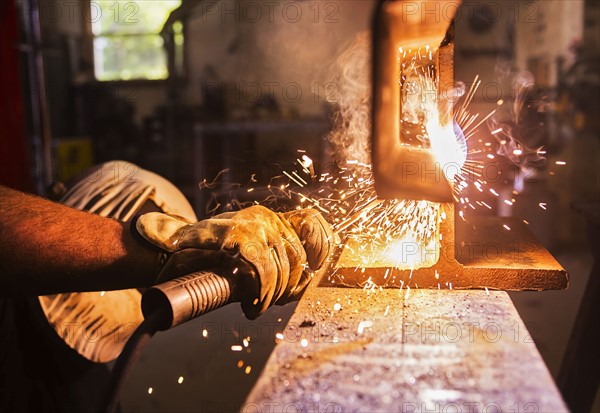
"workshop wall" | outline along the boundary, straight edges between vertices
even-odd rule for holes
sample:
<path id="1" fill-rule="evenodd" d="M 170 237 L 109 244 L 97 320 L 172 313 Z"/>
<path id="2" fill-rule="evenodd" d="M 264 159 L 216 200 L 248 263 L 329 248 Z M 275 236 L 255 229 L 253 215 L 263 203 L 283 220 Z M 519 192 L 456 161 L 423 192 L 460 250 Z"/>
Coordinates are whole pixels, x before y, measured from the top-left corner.
<path id="1" fill-rule="evenodd" d="M 202 91 L 208 86 L 216 83 L 222 86 L 224 97 L 230 107 L 244 108 L 253 105 L 261 94 L 273 97 L 284 112 L 294 112 L 301 115 L 315 115 L 323 113 L 324 96 L 330 77 L 328 68 L 332 61 L 355 35 L 369 27 L 374 1 L 301 2 L 291 1 L 237 1 L 227 0 L 218 2 L 212 7 L 200 5 L 188 23 L 187 50 L 189 61 L 189 84 L 185 96 L 189 104 L 202 103 Z"/>
<path id="2" fill-rule="evenodd" d="M 526 68 L 537 71 L 536 81 L 544 86 L 554 86 L 558 84 L 561 73 L 561 65 L 568 66 L 574 63 L 576 46 L 583 41 L 583 33 L 584 13 L 583 0 L 574 1 L 555 1 L 535 2 L 523 7 L 519 12 L 520 24 L 516 24 L 516 65 L 521 68 Z"/>
<path id="3" fill-rule="evenodd" d="M 70 87 L 80 74 L 81 53 L 84 41 L 84 15 L 82 11 L 83 3 L 63 0 L 48 2 L 39 2 L 39 16 L 42 35 L 42 50 L 46 80 L 46 90 L 51 119 L 52 135 L 59 138 L 74 133 L 75 122 L 70 101 Z"/>

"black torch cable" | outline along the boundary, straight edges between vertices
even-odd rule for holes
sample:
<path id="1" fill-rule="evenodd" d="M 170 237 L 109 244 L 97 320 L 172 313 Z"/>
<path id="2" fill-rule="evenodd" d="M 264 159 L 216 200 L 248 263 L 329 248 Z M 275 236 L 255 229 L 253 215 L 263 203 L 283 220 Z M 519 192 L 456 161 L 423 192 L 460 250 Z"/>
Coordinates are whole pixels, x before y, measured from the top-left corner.
<path id="1" fill-rule="evenodd" d="M 139 358 L 143 350 L 156 332 L 160 330 L 161 321 L 164 320 L 164 312 L 159 310 L 146 317 L 130 337 L 126 343 L 112 370 L 109 384 L 103 404 L 106 413 L 114 413 L 119 403 L 119 398 L 123 385 L 133 369 Z"/>

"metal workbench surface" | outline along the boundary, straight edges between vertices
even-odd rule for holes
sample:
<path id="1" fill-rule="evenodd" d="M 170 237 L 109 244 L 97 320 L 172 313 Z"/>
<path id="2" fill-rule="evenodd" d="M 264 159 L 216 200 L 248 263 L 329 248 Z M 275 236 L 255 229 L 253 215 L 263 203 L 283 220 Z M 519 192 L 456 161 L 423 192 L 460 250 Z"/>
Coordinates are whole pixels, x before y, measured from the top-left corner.
<path id="1" fill-rule="evenodd" d="M 340 288 L 314 284 L 307 291 L 286 328 L 242 411 L 351 412 L 462 412 L 557 412 L 568 411 L 530 335 L 507 294 L 498 291 L 419 290 Z"/>

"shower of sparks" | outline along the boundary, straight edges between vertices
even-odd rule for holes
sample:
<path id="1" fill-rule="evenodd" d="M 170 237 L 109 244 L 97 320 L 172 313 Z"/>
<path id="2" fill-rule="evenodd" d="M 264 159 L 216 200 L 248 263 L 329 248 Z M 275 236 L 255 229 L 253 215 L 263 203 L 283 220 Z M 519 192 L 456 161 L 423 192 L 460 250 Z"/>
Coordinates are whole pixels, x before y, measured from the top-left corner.
<path id="1" fill-rule="evenodd" d="M 283 176 L 290 181 L 286 182 L 279 177 L 274 178 L 267 188 L 271 193 L 259 203 L 277 209 L 280 199 L 297 199 L 300 207 L 312 207 L 323 213 L 345 245 L 352 245 L 356 250 L 353 255 L 361 259 L 357 269 L 369 267 L 378 262 L 400 269 L 417 269 L 435 264 L 439 257 L 440 223 L 445 217 L 441 204 L 435 202 L 397 199 L 386 200 L 378 199 L 375 191 L 372 166 L 354 159 L 348 159 L 338 170 L 315 174 L 313 161 L 303 150 L 299 150 L 298 171 L 282 171 Z M 481 193 L 486 189 L 495 196 L 500 196 L 482 177 L 481 171 L 483 162 L 469 159 L 468 155 L 481 156 L 481 151 L 467 152 L 466 142 L 473 137 L 477 129 L 487 121 L 493 112 L 481 118 L 478 114 L 472 114 L 467 110 L 481 81 L 476 78 L 466 95 L 456 101 L 454 109 L 454 121 L 458 127 L 449 135 L 447 126 L 434 127 L 431 120 L 440 118 L 437 99 L 418 100 L 422 106 L 418 111 L 426 117 L 408 114 L 403 122 L 406 126 L 418 117 L 421 126 L 410 125 L 409 129 L 418 131 L 417 142 L 425 147 L 439 145 L 444 150 L 450 147 L 462 166 L 454 176 L 448 178 L 455 182 L 454 195 L 458 207 L 475 209 L 477 205 L 492 209 L 490 205 L 483 201 L 472 202 L 460 192 L 472 185 Z M 413 87 L 437 90 L 433 69 L 429 66 L 413 65 L 418 75 L 409 78 L 422 84 Z M 451 145 L 429 141 L 429 133 L 439 133 L 446 139 L 454 141 Z M 362 287 L 374 292 L 379 286 L 367 283 Z M 465 220 L 464 210 L 460 210 L 458 215 Z M 319 184 L 316 191 L 308 182 Z M 338 302 L 334 308 L 337 312 L 342 307 Z M 457 130 L 464 136 L 459 137 L 454 134 Z M 464 138 L 463 144 L 457 144 L 459 138 Z M 407 100 L 413 108 L 417 103 Z M 349 238 L 355 242 L 348 243 Z"/>
<path id="2" fill-rule="evenodd" d="M 412 270 L 433 265 L 439 259 L 440 223 L 444 218 L 443 204 L 426 201 L 394 199 L 384 200 L 377 198 L 374 186 L 374 178 L 371 165 L 357 159 L 348 159 L 336 169 L 320 173 L 315 172 L 316 166 L 305 150 L 298 148 L 297 170 L 282 170 L 281 175 L 274 177 L 266 188 L 266 194 L 261 201 L 233 202 L 234 207 L 243 207 L 255 204 L 261 204 L 276 210 L 281 209 L 280 201 L 286 209 L 291 204 L 298 208 L 312 207 L 323 214 L 346 247 L 354 248 L 353 255 L 361 258 L 356 270 L 363 270 L 378 262 L 394 268 Z M 481 208 L 492 210 L 500 201 L 511 207 L 517 200 L 501 198 L 500 191 L 490 186 L 499 179 L 487 180 L 486 162 L 495 161 L 498 154 L 511 160 L 533 154 L 542 158 L 544 152 L 540 148 L 532 150 L 521 144 L 511 134 L 510 128 L 494 124 L 493 119 L 496 109 L 486 114 L 472 113 L 469 108 L 482 82 L 477 75 L 468 89 L 461 83 L 449 92 L 450 105 L 440 102 L 438 76 L 435 66 L 435 50 L 427 47 L 416 50 L 400 50 L 399 57 L 401 69 L 399 84 L 402 89 L 403 109 L 400 120 L 403 143 L 430 149 L 440 165 L 455 164 L 461 166 L 445 176 L 447 180 L 454 183 L 454 198 L 459 217 L 468 223 L 468 212 Z M 471 195 L 500 197 L 492 204 L 488 199 L 471 199 L 463 193 L 471 187 L 478 191 Z M 381 288 L 371 281 L 360 285 L 369 293 Z M 409 254 L 413 259 L 407 259 L 406 248 L 416 248 L 418 252 Z M 334 310 L 339 311 L 342 304 L 336 303 Z M 232 350 L 241 351 L 241 346 L 233 346 Z M 497 102 L 499 108 L 505 103 L 501 100 Z M 540 203 L 541 209 L 546 209 L 546 204 Z M 411 290 L 406 286 L 406 298 Z M 558 160 L 557 165 L 565 164 Z"/>
<path id="3" fill-rule="evenodd" d="M 371 165 L 350 159 L 342 168 L 339 175 L 329 173 L 321 176 L 321 183 L 343 184 L 333 197 L 302 197 L 303 205 L 313 204 L 327 214 L 337 232 L 359 241 L 351 244 L 356 250 L 353 255 L 361 257 L 362 262 L 356 269 L 369 267 L 372 262 L 384 260 L 395 268 L 412 269 L 433 265 L 439 256 L 439 226 L 442 209 L 440 204 L 426 201 L 400 200 L 379 200 L 376 195 Z M 406 138 L 413 144 L 430 148 L 441 164 L 456 163 L 462 165 L 454 176 L 447 176 L 448 180 L 454 182 L 454 197 L 461 219 L 467 221 L 466 212 L 481 207 L 492 210 L 493 206 L 483 200 L 471 200 L 460 193 L 472 185 L 480 194 L 487 191 L 496 197 L 501 196 L 483 176 L 485 158 L 495 160 L 494 151 L 503 152 L 494 148 L 498 143 L 495 135 L 504 136 L 499 145 L 507 145 L 511 137 L 502 127 L 487 131 L 491 140 L 479 139 L 479 145 L 466 145 L 475 136 L 485 135 L 486 131 L 482 129 L 495 114 L 495 110 L 483 116 L 469 111 L 469 107 L 481 83 L 477 76 L 464 96 L 459 91 L 454 91 L 453 120 L 444 125 L 437 123 L 445 115 L 439 113 L 439 102 L 427 93 L 403 98 L 403 103 L 408 109 L 401 119 L 404 134 L 413 135 Z M 401 67 L 406 76 L 400 79 L 401 86 L 427 91 L 438 90 L 433 56 L 430 48 L 413 51 L 400 50 Z M 415 244 L 421 253 L 411 254 L 417 261 L 406 260 L 401 251 Z M 367 283 L 362 287 L 373 292 L 377 286 Z M 503 202 L 511 207 L 517 199 L 507 199 Z M 515 154 L 522 154 L 523 149 L 515 148 Z M 452 123 L 459 127 L 451 128 Z M 498 106 L 504 103 L 499 101 Z"/>
<path id="4" fill-rule="evenodd" d="M 356 250 L 353 255 L 362 258 L 359 267 L 365 268 L 376 262 L 386 262 L 397 268 L 417 268 L 433 265 L 439 257 L 439 227 L 442 204 L 426 201 L 404 200 L 399 199 L 387 200 L 378 200 L 374 187 L 374 179 L 371 166 L 356 159 L 347 159 L 345 164 L 340 167 L 339 173 L 323 173 L 319 179 L 320 186 L 334 189 L 310 196 L 302 194 L 300 199 L 302 206 L 314 206 L 328 217 L 334 229 L 340 236 L 353 239 L 352 245 Z M 447 124 L 439 124 L 440 117 L 438 99 L 430 97 L 432 91 L 438 90 L 436 82 L 434 51 L 429 48 L 415 51 L 401 51 L 403 73 L 399 87 L 406 91 L 403 97 L 405 110 L 401 117 L 403 138 L 412 144 L 431 148 L 446 174 L 449 164 L 460 165 L 451 176 L 447 175 L 448 180 L 457 182 L 455 193 L 457 201 L 459 191 L 469 186 L 465 177 L 459 167 L 471 172 L 474 168 L 473 163 L 466 163 L 466 135 L 462 142 L 455 134 L 452 120 Z M 468 103 L 456 112 L 457 120 L 476 127 L 482 124 L 488 117 L 476 123 L 477 117 L 470 116 L 466 109 Z M 299 179 L 286 171 L 285 176 L 298 185 Z M 473 87 L 467 99 L 472 99 L 474 92 Z M 305 163 L 308 156 L 302 155 Z"/>

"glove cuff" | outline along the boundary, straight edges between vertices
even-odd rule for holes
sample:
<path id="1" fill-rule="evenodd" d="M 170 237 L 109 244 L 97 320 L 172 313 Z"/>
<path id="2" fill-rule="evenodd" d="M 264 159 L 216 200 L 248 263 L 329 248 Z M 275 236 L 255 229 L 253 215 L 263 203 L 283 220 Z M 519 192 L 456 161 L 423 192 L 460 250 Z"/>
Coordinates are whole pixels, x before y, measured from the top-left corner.
<path id="1" fill-rule="evenodd" d="M 170 257 L 171 253 L 161 248 L 149 241 L 141 234 L 139 232 L 137 228 L 137 221 L 142 215 L 138 214 L 133 217 L 130 223 L 130 232 L 135 240 L 140 244 L 156 252 L 157 254 L 156 264 L 159 270 L 163 268 Z"/>

